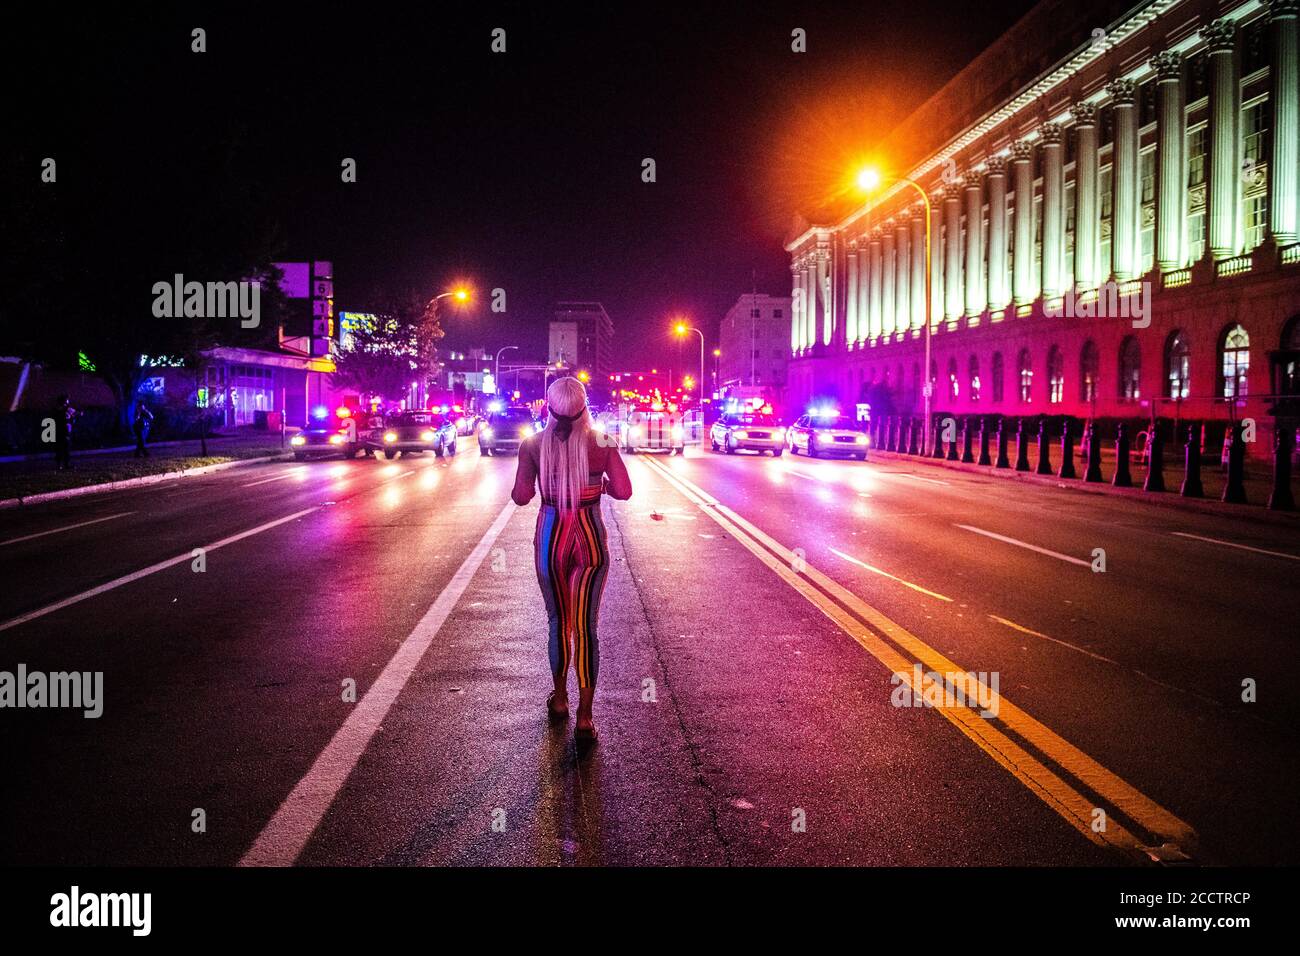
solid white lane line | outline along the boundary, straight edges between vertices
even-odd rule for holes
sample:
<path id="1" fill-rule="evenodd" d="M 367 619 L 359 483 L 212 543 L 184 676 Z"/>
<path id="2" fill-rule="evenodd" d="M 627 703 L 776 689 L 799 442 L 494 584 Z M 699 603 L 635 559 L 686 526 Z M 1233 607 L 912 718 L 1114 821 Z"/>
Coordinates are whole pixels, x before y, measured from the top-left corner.
<path id="1" fill-rule="evenodd" d="M 385 717 L 468 586 L 516 507 L 509 501 L 423 617 L 403 643 L 298 784 L 292 790 L 240 860 L 239 866 L 292 866 L 330 807 Z"/>
<path id="2" fill-rule="evenodd" d="M 1066 642 L 1028 628 L 994 614 L 988 614 L 990 618 L 1017 631 L 1046 640 L 1053 642 L 1098 660 L 1119 666 L 1117 661 L 1111 659 Z"/>
<path id="3" fill-rule="evenodd" d="M 892 580 L 918 592 L 951 603 L 952 599 L 895 576 L 879 568 L 870 565 L 835 548 L 829 548 L 831 552 L 852 563 L 872 572 Z"/>
<path id="4" fill-rule="evenodd" d="M 0 541 L 0 547 L 31 540 L 42 537 L 92 525 L 137 513 L 133 511 L 128 511 L 77 523 L 45 531 Z"/>
<path id="5" fill-rule="evenodd" d="M 963 524 L 955 524 L 955 526 L 987 537 L 1020 547 L 1067 562 L 1081 566 L 1091 568 L 1091 562 L 1041 547 L 1016 539 L 975 527 Z"/>
<path id="6" fill-rule="evenodd" d="M 20 616 L 0 623 L 0 631 L 4 631 L 36 619 L 182 563 L 194 560 L 192 550 L 182 554 L 112 580 L 106 583 Z M 209 544 L 201 546 L 204 551 L 209 552 L 245 539 L 316 511 L 321 506 L 313 506 Z"/>
<path id="7" fill-rule="evenodd" d="M 1263 549 L 1214 538 L 1189 533 L 1177 532 L 1170 532 L 1176 536 L 1217 544 L 1238 549 L 1296 561 L 1300 561 L 1300 556 L 1293 554 Z"/>
<path id="8" fill-rule="evenodd" d="M 240 487 L 251 487 L 267 483 L 300 476 L 305 472 L 305 468 L 296 468 L 277 475 L 244 484 Z"/>

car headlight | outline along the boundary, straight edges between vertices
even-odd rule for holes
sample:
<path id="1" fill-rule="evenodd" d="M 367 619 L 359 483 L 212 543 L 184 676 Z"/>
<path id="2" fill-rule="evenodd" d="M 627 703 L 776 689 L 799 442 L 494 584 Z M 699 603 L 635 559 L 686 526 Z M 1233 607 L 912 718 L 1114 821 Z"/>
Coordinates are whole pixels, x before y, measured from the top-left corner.
<path id="1" fill-rule="evenodd" d="M 606 428 L 604 423 L 598 421 L 593 424 L 593 428 L 598 432 L 603 433 L 605 432 Z"/>
<path id="2" fill-rule="evenodd" d="M 345 443 L 345 436 L 341 434 L 332 434 L 328 440 L 331 445 L 339 445 Z"/>
<path id="3" fill-rule="evenodd" d="M 675 425 L 672 430 L 672 437 L 676 440 L 681 440 L 684 436 L 684 430 L 682 425 Z"/>
<path id="4" fill-rule="evenodd" d="M 640 431 L 639 427 L 633 426 L 628 429 L 628 434 L 629 438 L 634 439 L 639 437 Z"/>
<path id="5" fill-rule="evenodd" d="M 386 443 L 394 443 L 398 440 L 397 433 L 390 431 L 384 433 L 383 440 Z"/>
<path id="6" fill-rule="evenodd" d="M 520 427 L 519 434 L 521 438 L 526 438 L 535 433 L 534 429 L 529 426 Z"/>
<path id="7" fill-rule="evenodd" d="M 294 446 L 302 446 L 306 444 L 306 437 L 299 435 L 295 435 L 290 439 L 290 444 Z"/>
<path id="8" fill-rule="evenodd" d="M 868 438 L 865 434 L 861 434 L 856 436 L 855 440 L 857 444 L 865 444 L 868 442 Z"/>
<path id="9" fill-rule="evenodd" d="M 487 439 L 491 439 L 494 434 L 494 430 L 488 426 L 484 426 L 480 431 L 480 437 Z"/>
<path id="10" fill-rule="evenodd" d="M 736 439 L 741 440 L 747 439 L 749 437 L 747 431 L 743 430 L 736 430 L 733 434 Z"/>
<path id="11" fill-rule="evenodd" d="M 776 430 L 775 437 L 777 441 L 784 441 L 786 436 L 786 432 L 784 428 Z"/>
<path id="12" fill-rule="evenodd" d="M 421 441 L 430 442 L 434 441 L 436 437 L 435 432 L 428 430 L 421 432 Z"/>

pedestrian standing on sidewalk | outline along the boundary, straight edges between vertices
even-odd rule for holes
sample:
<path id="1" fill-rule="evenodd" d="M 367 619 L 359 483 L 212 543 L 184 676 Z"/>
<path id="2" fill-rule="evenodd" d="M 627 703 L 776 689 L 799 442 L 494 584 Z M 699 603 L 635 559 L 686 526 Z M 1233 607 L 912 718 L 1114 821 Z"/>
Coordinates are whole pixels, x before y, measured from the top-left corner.
<path id="1" fill-rule="evenodd" d="M 136 458 L 149 457 L 145 442 L 154 417 L 143 400 L 137 400 L 133 420 L 133 428 L 136 444 L 134 454 Z"/>
<path id="2" fill-rule="evenodd" d="M 57 401 L 54 417 L 55 429 L 55 454 L 56 470 L 71 470 L 70 447 L 73 424 L 77 413 L 75 409 L 70 404 L 69 398 L 65 395 L 60 395 Z"/>
<path id="3" fill-rule="evenodd" d="M 631 498 L 631 480 L 616 447 L 594 429 L 583 384 L 576 378 L 567 377 L 554 381 L 547 390 L 548 417 L 544 430 L 521 443 L 512 500 L 520 507 L 529 503 L 539 489 L 542 497 L 534 540 L 535 567 L 548 617 L 549 659 L 555 688 L 547 700 L 548 717 L 555 722 L 568 720 L 567 676 L 570 661 L 574 662 L 580 697 L 575 726 L 575 740 L 594 744 L 597 735 L 592 712 L 599 657 L 597 630 L 600 603 L 609 562 L 605 530 L 601 516 L 601 497 L 606 493 L 619 501 Z"/>

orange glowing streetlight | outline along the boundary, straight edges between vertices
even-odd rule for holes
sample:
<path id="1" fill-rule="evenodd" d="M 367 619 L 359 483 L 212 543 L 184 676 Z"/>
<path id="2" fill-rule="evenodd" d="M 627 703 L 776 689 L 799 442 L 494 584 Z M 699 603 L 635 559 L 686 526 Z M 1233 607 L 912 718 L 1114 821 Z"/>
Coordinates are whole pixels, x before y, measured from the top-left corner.
<path id="1" fill-rule="evenodd" d="M 932 209 L 930 199 L 926 190 L 911 178 L 890 176 L 889 181 L 910 187 L 918 193 L 924 205 L 924 293 L 925 297 L 924 338 L 924 379 L 923 392 L 924 422 L 920 453 L 924 455 L 931 435 L 932 401 L 933 383 L 930 376 L 931 360 L 932 272 L 931 254 L 932 250 L 932 235 L 931 231 Z M 855 181 L 860 191 L 867 195 L 875 192 L 884 181 L 878 170 L 873 167 L 865 167 L 858 172 Z"/>
<path id="2" fill-rule="evenodd" d="M 700 340 L 700 352 L 699 375 L 698 381 L 704 382 L 704 356 L 705 346 L 703 333 L 699 329 L 689 326 L 685 321 L 679 320 L 674 327 L 674 332 L 678 337 L 682 337 L 692 332 L 698 335 Z"/>
<path id="3" fill-rule="evenodd" d="M 576 376 L 581 383 L 587 384 L 590 380 L 590 374 L 585 370 L 579 370 Z"/>

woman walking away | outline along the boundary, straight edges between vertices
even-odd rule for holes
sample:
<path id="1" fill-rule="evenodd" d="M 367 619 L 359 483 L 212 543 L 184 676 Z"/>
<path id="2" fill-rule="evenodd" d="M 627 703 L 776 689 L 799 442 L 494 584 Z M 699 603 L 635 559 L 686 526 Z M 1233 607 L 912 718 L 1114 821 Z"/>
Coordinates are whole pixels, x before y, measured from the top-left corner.
<path id="1" fill-rule="evenodd" d="M 539 489 L 542 500 L 535 533 L 535 563 L 549 622 L 549 656 L 555 691 L 546 699 L 549 718 L 556 722 L 568 720 L 567 671 L 572 660 L 577 674 L 580 695 L 574 737 L 581 742 L 594 743 L 597 733 L 591 716 L 599 658 L 597 631 L 599 608 L 609 561 L 600 506 L 603 492 L 618 500 L 628 500 L 633 492 L 626 468 L 617 450 L 593 427 L 584 386 L 576 378 L 568 377 L 555 380 L 547 390 L 548 421 L 543 431 L 526 439 L 520 447 L 517 473 L 512 498 L 517 505 L 527 505 Z"/>

